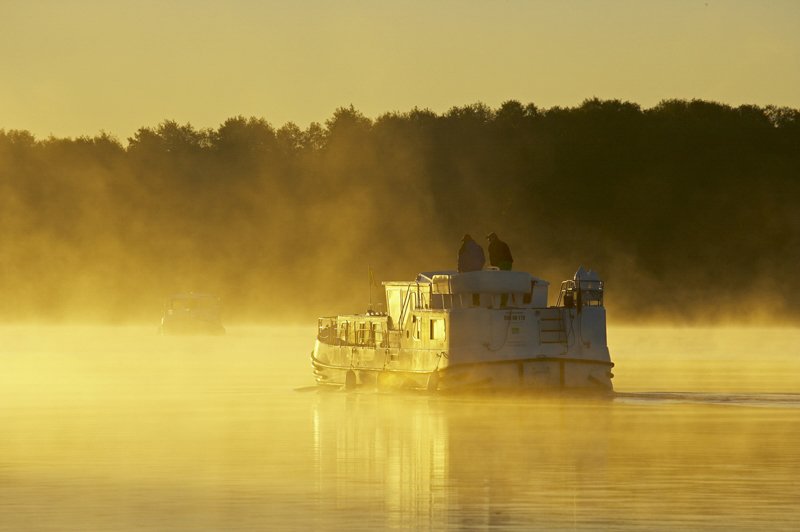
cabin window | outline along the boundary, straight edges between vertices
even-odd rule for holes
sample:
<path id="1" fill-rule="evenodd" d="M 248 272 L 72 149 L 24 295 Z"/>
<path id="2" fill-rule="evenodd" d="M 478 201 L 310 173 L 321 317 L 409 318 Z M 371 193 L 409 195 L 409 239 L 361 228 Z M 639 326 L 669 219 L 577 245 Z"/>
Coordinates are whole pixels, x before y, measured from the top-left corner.
<path id="1" fill-rule="evenodd" d="M 530 292 L 524 294 L 523 297 L 523 304 L 529 304 L 532 302 L 532 298 L 536 283 L 536 281 L 532 279 L 531 283 L 531 287 Z"/>
<path id="2" fill-rule="evenodd" d="M 430 319 L 430 340 L 443 340 L 445 337 L 445 319 Z"/>
<path id="3" fill-rule="evenodd" d="M 414 337 L 416 339 L 420 339 L 421 337 L 421 320 L 418 316 L 413 316 L 412 325 Z"/>
<path id="4" fill-rule="evenodd" d="M 374 324 L 370 322 L 365 322 L 361 324 L 361 338 L 359 344 L 362 345 L 369 345 L 373 342 L 374 336 L 373 332 Z"/>
<path id="5" fill-rule="evenodd" d="M 480 294 L 478 293 L 473 293 L 472 296 L 472 305 L 475 306 L 480 306 Z"/>
<path id="6" fill-rule="evenodd" d="M 403 300 L 403 295 L 401 290 L 392 288 L 392 289 L 387 288 L 386 292 L 387 304 L 387 312 L 395 322 L 398 320 L 402 312 Z"/>
<path id="7" fill-rule="evenodd" d="M 523 304 L 530 304 L 532 300 L 532 293 L 525 293 L 523 296 Z"/>
<path id="8" fill-rule="evenodd" d="M 365 325 L 364 322 L 355 322 L 354 327 L 355 338 L 354 343 L 357 345 L 363 345 L 364 341 L 364 329 Z"/>

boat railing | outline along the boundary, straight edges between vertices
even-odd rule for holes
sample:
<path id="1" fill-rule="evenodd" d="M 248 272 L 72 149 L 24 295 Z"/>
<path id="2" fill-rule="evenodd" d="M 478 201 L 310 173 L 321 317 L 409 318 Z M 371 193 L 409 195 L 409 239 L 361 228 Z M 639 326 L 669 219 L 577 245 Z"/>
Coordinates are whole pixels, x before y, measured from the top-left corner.
<path id="1" fill-rule="evenodd" d="M 370 347 L 383 346 L 388 342 L 388 333 L 386 321 L 362 320 L 347 320 L 341 321 L 336 317 L 327 317 L 318 319 L 318 341 L 336 346 Z"/>
<path id="2" fill-rule="evenodd" d="M 563 306 L 569 308 L 576 307 L 580 308 L 586 306 L 603 306 L 603 281 L 597 280 L 566 280 L 561 283 L 560 294 L 556 306 Z"/>
<path id="3" fill-rule="evenodd" d="M 318 319 L 318 333 L 317 337 L 319 341 L 330 344 L 334 344 L 338 340 L 337 321 L 337 317 L 324 317 Z"/>

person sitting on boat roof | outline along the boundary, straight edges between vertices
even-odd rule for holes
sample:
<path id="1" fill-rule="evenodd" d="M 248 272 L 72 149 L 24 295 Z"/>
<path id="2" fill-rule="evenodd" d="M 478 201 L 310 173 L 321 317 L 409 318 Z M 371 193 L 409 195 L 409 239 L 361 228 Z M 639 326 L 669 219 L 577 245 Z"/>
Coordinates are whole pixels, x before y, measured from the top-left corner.
<path id="1" fill-rule="evenodd" d="M 462 240 L 462 244 L 458 252 L 458 272 L 462 273 L 472 271 L 479 271 L 484 267 L 485 261 L 485 255 L 483 249 L 469 234 L 465 234 Z"/>
<path id="2" fill-rule="evenodd" d="M 509 247 L 506 243 L 499 239 L 496 233 L 492 232 L 486 237 L 489 242 L 488 248 L 490 261 L 491 265 L 503 270 L 511 270 L 512 268 L 513 258 Z"/>

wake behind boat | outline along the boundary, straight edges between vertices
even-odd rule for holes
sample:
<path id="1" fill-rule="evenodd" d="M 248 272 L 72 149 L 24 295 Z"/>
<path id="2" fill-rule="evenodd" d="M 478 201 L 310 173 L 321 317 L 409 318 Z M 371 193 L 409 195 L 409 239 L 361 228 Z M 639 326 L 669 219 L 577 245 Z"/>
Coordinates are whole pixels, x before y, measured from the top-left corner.
<path id="1" fill-rule="evenodd" d="M 450 271 L 422 273 L 412 282 L 383 282 L 387 311 L 319 318 L 317 338 L 311 359 L 317 383 L 321 385 L 396 387 L 436 390 L 514 390 L 553 391 L 568 390 L 607 393 L 612 391 L 612 364 L 607 344 L 603 284 L 596 274 L 580 268 L 572 280 L 562 282 L 556 306 L 547 305 L 549 283 L 528 273 L 493 269 L 460 273 Z"/>

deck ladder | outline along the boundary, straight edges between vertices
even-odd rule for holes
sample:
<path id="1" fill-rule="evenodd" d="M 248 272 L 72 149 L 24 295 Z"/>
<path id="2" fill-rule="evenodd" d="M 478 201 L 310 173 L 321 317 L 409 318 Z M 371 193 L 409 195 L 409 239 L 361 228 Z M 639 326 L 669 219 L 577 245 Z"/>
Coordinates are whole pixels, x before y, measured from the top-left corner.
<path id="1" fill-rule="evenodd" d="M 539 333 L 540 343 L 545 344 L 562 344 L 567 346 L 568 340 L 562 309 L 558 308 L 551 308 L 543 311 L 539 321 Z"/>

